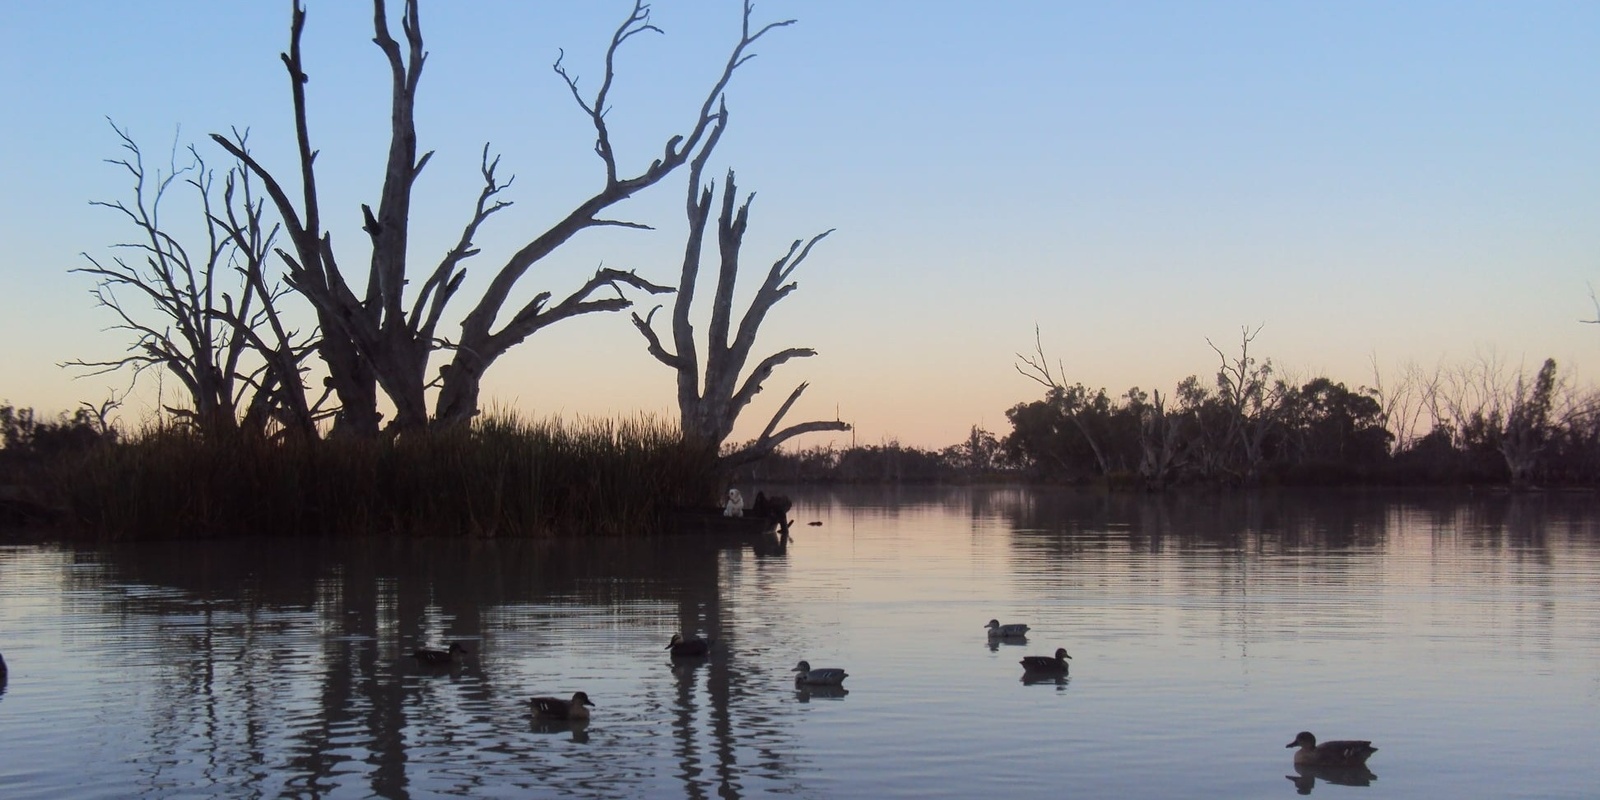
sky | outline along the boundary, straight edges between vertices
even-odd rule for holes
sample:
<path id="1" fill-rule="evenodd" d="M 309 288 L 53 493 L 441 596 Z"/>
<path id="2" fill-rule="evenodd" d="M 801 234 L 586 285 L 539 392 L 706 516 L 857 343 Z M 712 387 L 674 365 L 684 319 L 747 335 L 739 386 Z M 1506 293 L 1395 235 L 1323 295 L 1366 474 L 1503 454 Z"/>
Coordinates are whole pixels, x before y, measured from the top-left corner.
<path id="1" fill-rule="evenodd" d="M 1015 366 L 1039 342 L 1066 379 L 1120 394 L 1131 386 L 1169 391 L 1188 374 L 1208 379 L 1245 329 L 1260 329 L 1251 348 L 1291 377 L 1327 376 L 1355 388 L 1405 371 L 1491 360 L 1532 372 L 1549 356 L 1573 382 L 1590 384 L 1600 353 L 1591 286 L 1600 276 L 1600 4 L 1589 2 L 1017 2 L 762 0 L 755 21 L 798 20 L 763 37 L 726 92 L 731 121 L 706 177 L 736 169 L 740 193 L 756 192 L 744 253 L 747 290 L 795 239 L 834 229 L 795 274 L 799 288 L 770 313 L 755 354 L 812 346 L 819 355 L 780 367 L 735 433 L 752 437 L 798 382 L 810 387 L 786 422 L 842 418 L 853 433 L 802 438 L 800 445 L 892 443 L 936 449 L 963 439 L 974 424 L 1004 435 L 1007 408 L 1043 394 Z M 110 120 L 131 132 L 153 168 L 192 142 L 215 168 L 227 161 L 206 135 L 248 128 L 254 153 L 285 176 L 293 175 L 291 103 L 280 53 L 288 46 L 289 1 L 8 2 L 0 37 L 0 240 L 0 400 L 50 413 L 129 392 L 130 375 L 87 376 L 62 362 L 118 358 L 129 341 L 92 297 L 85 255 L 105 259 L 135 231 L 92 201 L 132 199 Z M 461 296 L 471 299 L 506 258 L 597 187 L 603 174 L 587 121 L 550 67 L 559 54 L 587 90 L 600 78 L 605 44 L 632 7 L 627 1 L 423 0 L 421 18 L 428 54 L 416 111 L 422 148 L 436 153 L 418 183 L 412 247 L 420 271 L 452 245 L 478 191 L 478 157 L 486 141 L 515 182 L 502 196 L 516 203 L 485 225 Z M 361 263 L 360 203 L 376 203 L 387 139 L 387 66 L 372 39 L 371 5 L 353 0 L 309 0 L 304 55 L 324 214 L 345 265 Z M 542 331 L 494 365 L 484 385 L 485 407 L 572 419 L 644 414 L 675 420 L 675 381 L 623 314 L 582 316 Z M 650 19 L 664 34 L 632 38 L 620 54 L 609 119 L 624 170 L 649 163 L 671 135 L 686 130 L 739 32 L 737 0 L 657 0 Z M 675 285 L 683 248 L 685 169 L 615 211 L 655 229 L 586 232 L 528 274 L 515 297 L 570 293 L 602 264 Z M 119 413 L 133 423 L 176 395 L 153 371 L 141 377 Z M 469 304 L 458 299 L 440 330 L 452 336 Z M 166 219 L 193 219 L 175 194 Z"/>

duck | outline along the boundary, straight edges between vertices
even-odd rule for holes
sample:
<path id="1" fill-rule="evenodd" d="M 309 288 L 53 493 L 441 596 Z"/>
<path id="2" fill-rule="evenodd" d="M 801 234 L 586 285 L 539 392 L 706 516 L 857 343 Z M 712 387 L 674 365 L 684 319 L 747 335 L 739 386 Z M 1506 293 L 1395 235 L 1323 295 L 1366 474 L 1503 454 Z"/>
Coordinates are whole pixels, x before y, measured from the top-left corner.
<path id="1" fill-rule="evenodd" d="M 422 666 L 439 667 L 449 666 L 457 662 L 461 656 L 471 653 L 460 641 L 450 643 L 446 649 L 430 648 L 419 648 L 412 653 L 412 657 Z"/>
<path id="2" fill-rule="evenodd" d="M 1310 731 L 1300 731 L 1294 740 L 1284 747 L 1290 748 L 1299 747 L 1293 758 L 1293 763 L 1298 766 L 1351 766 L 1364 765 L 1367 759 L 1378 750 L 1368 740 L 1345 740 L 1329 741 L 1318 744 L 1316 737 Z"/>
<path id="3" fill-rule="evenodd" d="M 8 669 L 2 654 L 0 656 L 0 683 L 5 682 L 8 676 Z"/>
<path id="4" fill-rule="evenodd" d="M 845 670 L 838 668 L 821 668 L 813 669 L 806 660 L 801 660 L 792 671 L 796 673 L 795 680 L 796 684 L 837 686 L 841 684 L 847 676 Z"/>
<path id="5" fill-rule="evenodd" d="M 988 635 L 992 638 L 1024 638 L 1030 629 L 1028 625 L 1019 623 L 1011 624 L 1001 624 L 995 619 L 991 619 L 985 627 L 988 629 Z"/>
<path id="6" fill-rule="evenodd" d="M 582 690 L 574 693 L 570 701 L 554 697 L 535 697 L 530 700 L 535 718 L 559 720 L 586 720 L 591 717 L 588 708 L 595 705 Z"/>
<path id="7" fill-rule="evenodd" d="M 1070 666 L 1066 663 L 1071 657 L 1064 648 L 1058 648 L 1053 657 L 1039 656 L 1026 656 L 1019 662 L 1027 672 L 1057 674 L 1066 674 Z"/>
<path id="8" fill-rule="evenodd" d="M 686 640 L 679 634 L 673 634 L 667 648 L 673 658 L 684 657 L 696 657 L 708 655 L 715 640 L 705 640 L 698 637 Z"/>

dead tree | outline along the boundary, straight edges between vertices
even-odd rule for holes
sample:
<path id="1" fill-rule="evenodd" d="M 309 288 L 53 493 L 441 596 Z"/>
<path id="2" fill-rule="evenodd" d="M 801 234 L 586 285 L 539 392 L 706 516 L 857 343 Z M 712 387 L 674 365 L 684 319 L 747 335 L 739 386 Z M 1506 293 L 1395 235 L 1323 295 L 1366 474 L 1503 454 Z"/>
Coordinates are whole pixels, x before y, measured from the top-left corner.
<path id="1" fill-rule="evenodd" d="M 109 361 L 75 361 L 65 364 L 101 374 L 129 367 L 137 374 L 152 367 L 165 369 L 183 384 L 190 407 L 170 407 L 166 410 L 193 423 L 204 435 L 220 435 L 239 429 L 262 434 L 272 425 L 300 435 L 315 436 L 315 404 L 307 400 L 300 365 L 312 351 L 315 334 L 302 335 L 285 324 L 276 307 L 286 290 L 268 282 L 263 269 L 278 228 L 264 226 L 264 202 L 255 196 L 249 174 L 237 167 L 224 173 L 219 197 L 214 173 L 191 145 L 187 165 L 171 164 L 165 174 L 147 172 L 141 151 L 127 131 L 112 125 L 127 156 L 107 162 L 123 167 L 133 177 L 133 203 L 94 201 L 94 205 L 120 212 L 139 232 L 139 240 L 115 245 L 141 255 L 131 262 L 117 256 L 108 264 L 84 254 L 91 266 L 72 270 L 98 278 L 94 293 L 101 306 L 111 309 L 120 321 L 115 327 L 134 334 L 127 356 Z M 186 247 L 182 233 L 161 219 L 163 201 L 178 180 L 195 191 L 205 249 Z M 233 143 L 245 152 L 246 136 L 236 133 Z M 142 298 L 142 305 L 123 298 L 122 289 Z"/>
<path id="2" fill-rule="evenodd" d="M 294 0 L 289 51 L 282 56 L 290 79 L 298 141 L 302 196 L 298 205 L 267 169 L 218 137 L 213 137 L 260 176 L 283 218 L 294 253 L 279 251 L 289 268 L 289 281 L 315 306 L 324 330 L 323 355 L 344 408 L 343 424 L 360 436 L 378 433 L 375 384 L 396 406 L 390 431 L 418 430 L 430 424 L 426 393 L 439 389 L 431 423 L 439 427 L 464 423 L 477 414 L 482 377 L 500 356 L 542 328 L 573 316 L 629 308 L 623 286 L 655 294 L 669 291 L 629 272 L 600 268 L 587 282 L 558 302 L 546 291 L 506 315 L 505 305 L 529 269 L 581 231 L 597 227 L 649 228 L 644 224 L 602 217 L 607 208 L 658 182 L 695 155 L 713 147 L 728 116 L 721 97 L 737 67 L 752 56 L 748 50 L 766 31 L 792 23 L 790 19 L 751 30 L 752 5 L 745 3 L 741 35 L 688 132 L 669 137 L 660 156 L 644 169 L 626 174 L 619 165 L 605 118 L 617 55 L 625 41 L 638 34 L 662 31 L 650 22 L 648 6 L 639 1 L 614 34 L 606 52 L 603 76 L 593 97 L 585 97 L 559 57 L 553 67 L 596 128 L 595 151 L 606 168 L 603 186 L 509 257 L 463 320 L 460 340 L 451 343 L 437 333 L 438 322 L 466 276 L 461 263 L 479 252 L 472 243 L 479 226 L 510 202 L 495 199 L 512 181 L 501 182 L 486 145 L 481 161 L 483 188 L 458 240 L 407 299 L 409 224 L 413 186 L 432 153 L 419 154 L 414 119 L 416 91 L 425 60 L 417 0 L 406 0 L 400 25 L 405 47 L 390 34 L 385 0 L 373 0 L 375 41 L 391 66 L 392 126 L 386 173 L 376 210 L 363 205 L 364 230 L 373 244 L 366 285 L 358 294 L 336 259 L 332 238 L 322 227 L 304 86 L 308 79 L 300 49 L 306 10 Z M 453 353 L 435 381 L 426 376 L 431 358 L 440 349 Z"/>
<path id="3" fill-rule="evenodd" d="M 672 341 L 675 352 L 669 352 L 651 325 L 659 305 L 643 318 L 634 312 L 632 320 L 647 342 L 649 354 L 676 371 L 681 430 L 685 440 L 720 450 L 741 414 L 776 368 L 792 359 L 815 356 L 812 348 L 788 348 L 764 357 L 742 378 L 760 327 L 770 309 L 798 287 L 790 278 L 815 245 L 833 231 L 825 231 L 806 240 L 795 239 L 786 253 L 770 267 L 748 308 L 735 326 L 732 303 L 752 195 L 735 209 L 736 184 L 731 169 L 724 184 L 717 233 L 720 261 L 703 364 L 690 315 L 698 281 L 703 244 L 714 197 L 714 186 L 700 184 L 708 149 L 695 158 L 690 168 L 687 204 L 689 231 L 672 314 Z M 813 421 L 777 428 L 809 384 L 802 382 L 794 389 L 755 439 L 722 456 L 722 465 L 731 468 L 762 458 L 787 440 L 806 433 L 851 430 L 845 421 Z"/>
<path id="4" fill-rule="evenodd" d="M 1231 442 L 1238 442 L 1245 480 L 1254 481 L 1265 455 L 1263 446 L 1268 436 L 1279 423 L 1280 408 L 1286 393 L 1284 381 L 1272 381 L 1273 368 L 1271 360 L 1260 361 L 1249 355 L 1249 348 L 1263 326 L 1252 330 L 1242 326 L 1240 351 L 1237 358 L 1231 359 L 1208 338 L 1207 343 L 1219 357 L 1221 364 L 1216 377 L 1220 402 L 1228 412 L 1227 429 L 1222 440 L 1225 447 Z"/>
<path id="5" fill-rule="evenodd" d="M 1399 453 L 1410 449 L 1418 441 L 1423 415 L 1427 413 L 1427 399 L 1431 391 L 1429 380 L 1415 362 L 1409 362 L 1402 368 L 1398 385 L 1390 386 L 1385 384 L 1376 356 L 1371 358 L 1373 378 L 1372 396 L 1379 404 L 1383 427 L 1393 435 L 1393 452 Z"/>
<path id="6" fill-rule="evenodd" d="M 1071 420 L 1088 444 L 1095 458 L 1101 477 L 1110 476 L 1112 465 L 1099 437 L 1088 422 L 1087 412 L 1090 407 L 1091 392 L 1080 383 L 1070 386 L 1064 384 L 1065 373 L 1059 360 L 1053 372 L 1043 351 L 1039 330 L 1036 324 L 1036 345 L 1035 356 L 1026 356 L 1016 353 L 1019 363 L 1013 365 L 1020 374 L 1047 388 L 1047 400 L 1060 406 L 1064 415 Z"/>
<path id="7" fill-rule="evenodd" d="M 1180 454 L 1183 441 L 1181 433 L 1182 416 L 1167 414 L 1164 399 L 1158 389 L 1152 392 L 1153 401 L 1149 404 L 1140 404 L 1138 436 L 1140 451 L 1139 473 L 1149 488 L 1156 489 L 1164 488 L 1180 464 Z"/>

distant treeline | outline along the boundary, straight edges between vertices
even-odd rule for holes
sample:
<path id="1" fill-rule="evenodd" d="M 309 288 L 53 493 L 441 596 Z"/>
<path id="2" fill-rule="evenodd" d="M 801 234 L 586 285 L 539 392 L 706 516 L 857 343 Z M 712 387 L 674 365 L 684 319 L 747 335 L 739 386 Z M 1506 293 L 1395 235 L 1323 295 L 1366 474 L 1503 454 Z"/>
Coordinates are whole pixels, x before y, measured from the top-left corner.
<path id="1" fill-rule="evenodd" d="M 1552 359 L 1531 376 L 1494 370 L 1491 363 L 1454 371 L 1412 372 L 1394 388 L 1353 388 L 1325 377 L 1293 383 L 1242 353 L 1207 386 L 1191 375 L 1169 396 L 1134 388 L 1120 394 L 1045 379 L 1043 397 L 1014 405 L 1005 413 L 1012 430 L 1002 437 L 974 426 L 966 440 L 935 451 L 888 442 L 877 445 L 780 450 L 732 474 L 735 483 L 921 483 L 999 481 L 1090 484 L 1129 489 L 1160 489 L 1171 486 L 1270 486 L 1421 485 L 1600 486 L 1600 416 L 1593 392 L 1577 392 L 1559 379 Z M 420 532 L 441 535 L 527 535 L 642 530 L 664 506 L 712 503 L 731 477 L 710 449 L 685 445 L 675 425 L 644 420 L 569 426 L 486 417 L 461 430 L 370 440 L 241 437 L 235 442 L 203 436 L 180 421 L 125 435 L 106 423 L 106 409 L 86 409 L 50 420 L 0 405 L 0 485 L 9 504 L 56 508 L 81 527 L 109 536 L 292 531 L 325 535 L 349 532 Z"/>
<path id="2" fill-rule="evenodd" d="M 1113 487 L 1156 488 L 1179 485 L 1241 486 L 1444 485 L 1480 484 L 1574 486 L 1600 486 L 1600 418 L 1593 395 L 1573 391 L 1558 379 L 1554 360 L 1547 360 L 1535 376 L 1510 375 L 1487 364 L 1426 374 L 1413 369 L 1395 389 L 1350 388 L 1323 376 L 1298 384 L 1272 377 L 1270 363 L 1241 358 L 1219 373 L 1213 388 L 1192 376 L 1180 383 L 1172 397 L 1133 388 L 1119 396 L 1050 379 L 1043 398 L 1015 405 L 1005 413 L 1012 430 L 1002 438 L 974 426 L 967 441 L 935 451 L 890 443 L 845 448 L 825 447 L 781 452 L 745 472 L 743 479 L 773 482 L 930 482 L 1000 480 L 1105 484 Z"/>

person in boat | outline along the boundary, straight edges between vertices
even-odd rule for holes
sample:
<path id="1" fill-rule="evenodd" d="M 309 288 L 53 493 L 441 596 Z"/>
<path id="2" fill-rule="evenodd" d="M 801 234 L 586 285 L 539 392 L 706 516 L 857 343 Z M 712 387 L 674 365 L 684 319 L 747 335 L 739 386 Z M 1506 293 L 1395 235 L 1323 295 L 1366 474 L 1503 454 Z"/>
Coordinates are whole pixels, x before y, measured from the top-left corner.
<path id="1" fill-rule="evenodd" d="M 762 491 L 758 491 L 749 511 L 750 516 L 775 519 L 779 521 L 787 520 L 787 514 L 792 506 L 792 502 L 787 496 L 777 495 L 769 498 Z"/>

